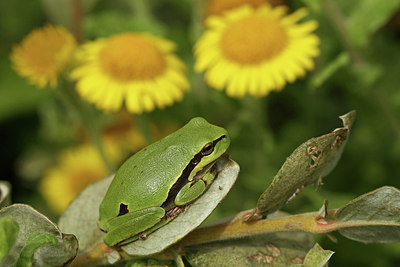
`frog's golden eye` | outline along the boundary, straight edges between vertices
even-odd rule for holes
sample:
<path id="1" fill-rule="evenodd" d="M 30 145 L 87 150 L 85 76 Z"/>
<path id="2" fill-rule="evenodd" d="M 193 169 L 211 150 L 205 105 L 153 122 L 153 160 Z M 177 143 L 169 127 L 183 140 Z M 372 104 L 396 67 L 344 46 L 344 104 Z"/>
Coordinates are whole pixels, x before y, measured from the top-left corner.
<path id="1" fill-rule="evenodd" d="M 204 156 L 210 155 L 213 151 L 214 150 L 214 146 L 213 142 L 210 142 L 208 143 L 203 147 L 201 151 L 201 155 Z"/>

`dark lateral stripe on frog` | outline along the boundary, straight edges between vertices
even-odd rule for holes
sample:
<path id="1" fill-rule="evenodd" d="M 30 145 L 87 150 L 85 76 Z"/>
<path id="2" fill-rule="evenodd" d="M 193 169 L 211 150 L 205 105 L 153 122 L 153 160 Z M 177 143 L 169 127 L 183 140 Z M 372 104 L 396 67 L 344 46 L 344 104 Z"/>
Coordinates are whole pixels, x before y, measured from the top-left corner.
<path id="1" fill-rule="evenodd" d="M 189 182 L 188 178 L 195 167 L 200 163 L 203 156 L 200 150 L 193 158 L 185 168 L 180 176 L 170 190 L 167 198 L 163 203 L 161 206 L 165 209 L 168 208 L 169 204 L 174 202 L 176 196 L 181 189 Z M 226 137 L 226 135 L 222 135 L 222 136 L 213 141 L 213 147 L 221 140 Z"/>

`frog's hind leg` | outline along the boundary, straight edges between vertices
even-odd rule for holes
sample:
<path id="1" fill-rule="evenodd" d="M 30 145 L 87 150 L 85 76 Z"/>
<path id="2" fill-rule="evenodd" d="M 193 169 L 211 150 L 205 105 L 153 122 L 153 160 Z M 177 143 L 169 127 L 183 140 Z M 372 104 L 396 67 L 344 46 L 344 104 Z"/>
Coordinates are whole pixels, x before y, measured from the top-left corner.
<path id="1" fill-rule="evenodd" d="M 138 211 L 127 213 L 123 215 L 116 217 L 112 219 L 107 222 L 110 230 L 104 237 L 104 242 L 109 246 L 113 246 L 134 236 L 152 227 L 158 223 L 163 218 L 165 214 L 165 210 L 160 207 L 152 207 L 144 209 Z"/>

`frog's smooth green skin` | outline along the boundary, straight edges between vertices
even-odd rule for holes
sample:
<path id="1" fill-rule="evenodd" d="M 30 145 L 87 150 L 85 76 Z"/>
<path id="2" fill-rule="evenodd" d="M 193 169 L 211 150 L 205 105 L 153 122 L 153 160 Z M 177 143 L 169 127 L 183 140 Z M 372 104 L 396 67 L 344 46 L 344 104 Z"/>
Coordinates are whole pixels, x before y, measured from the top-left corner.
<path id="1" fill-rule="evenodd" d="M 220 127 L 209 124 L 204 118 L 194 118 L 190 122 L 180 129 L 159 141 L 152 144 L 133 155 L 118 170 L 100 206 L 98 223 L 101 229 L 107 232 L 103 241 L 108 245 L 113 246 L 129 242 L 138 239 L 139 235 L 143 237 L 167 223 L 174 218 L 189 204 L 202 195 L 215 177 L 214 162 L 225 153 L 230 144 L 230 140 L 227 131 Z"/>

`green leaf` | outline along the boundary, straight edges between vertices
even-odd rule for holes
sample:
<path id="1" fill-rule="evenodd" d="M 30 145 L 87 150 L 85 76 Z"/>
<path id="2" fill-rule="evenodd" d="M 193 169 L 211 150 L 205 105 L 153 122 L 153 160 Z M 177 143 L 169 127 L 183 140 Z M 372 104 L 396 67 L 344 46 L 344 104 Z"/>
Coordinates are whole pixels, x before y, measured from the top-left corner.
<path id="1" fill-rule="evenodd" d="M 44 233 L 53 236 L 57 241 L 54 245 L 48 246 L 42 246 L 35 251 L 34 258 L 34 266 L 62 266 L 71 261 L 76 256 L 78 245 L 77 240 L 75 236 L 61 233 L 57 226 L 46 217 L 29 206 L 22 204 L 14 204 L 0 210 L 0 218 L 8 217 L 13 219 L 18 223 L 20 231 L 14 245 L 9 252 L 3 259 L 0 266 L 12 266 L 16 264 L 24 247 L 33 241 L 38 241 L 34 237 L 38 238 L 42 241 L 42 237 L 36 236 L 36 232 Z M 34 233 L 33 237 L 30 236 Z"/>
<path id="2" fill-rule="evenodd" d="M 120 248 L 130 255 L 139 256 L 144 256 L 154 254 L 162 251 L 169 246 L 177 242 L 202 223 L 212 212 L 225 197 L 233 186 L 239 174 L 239 165 L 227 156 L 219 159 L 217 162 L 217 166 L 218 176 L 203 195 L 187 207 L 183 213 L 173 220 L 164 226 L 148 236 L 147 240 L 137 240 Z"/>
<path id="3" fill-rule="evenodd" d="M 339 232 L 346 237 L 350 239 L 366 243 L 377 242 L 400 242 L 400 190 L 393 187 L 385 186 L 363 195 L 355 199 L 345 206 L 340 209 L 336 212 L 336 220 L 343 223 L 347 224 L 352 227 L 339 229 Z"/>
<path id="4" fill-rule="evenodd" d="M 295 264 L 302 263 L 305 256 L 313 245 L 313 239 L 311 234 L 302 232 L 279 232 L 267 234 L 216 243 L 207 244 L 203 246 L 194 246 L 190 247 L 185 250 L 185 257 L 192 266 L 270 266 L 288 266 Z"/>
<path id="5" fill-rule="evenodd" d="M 9 182 L 5 181 L 0 181 L 0 208 L 7 206 L 11 204 L 11 185 Z"/>
<path id="6" fill-rule="evenodd" d="M 16 240 L 18 235 L 19 229 L 18 223 L 14 220 L 11 218 L 7 217 L 4 217 L 0 218 L 0 263 L 5 255 L 8 254 L 8 253 L 15 243 Z"/>
<path id="7" fill-rule="evenodd" d="M 350 62 L 350 58 L 348 53 L 344 52 L 341 52 L 335 59 L 325 66 L 324 67 L 321 71 L 314 76 L 311 81 L 311 86 L 314 88 L 318 88 L 320 87 L 333 75 L 342 67 L 346 65 Z"/>
<path id="8" fill-rule="evenodd" d="M 387 0 L 383 1 L 369 0 L 361 0 L 363 1 L 358 1 L 356 6 L 347 21 L 347 24 L 349 28 L 349 35 L 352 39 L 355 44 L 359 46 L 366 46 L 371 35 L 384 25 L 395 13 L 400 7 L 400 1 L 396 0 Z"/>
<path id="9" fill-rule="evenodd" d="M 322 178 L 329 174 L 333 170 L 340 158 L 347 142 L 351 127 L 355 119 L 355 111 L 352 111 L 340 117 L 345 125 L 341 128 L 336 129 L 332 132 L 309 140 L 299 146 L 286 160 L 274 178 L 272 183 L 260 197 L 257 204 L 257 213 L 267 214 L 278 210 L 294 197 L 305 187 L 311 184 L 318 184 L 322 182 Z"/>
<path id="10" fill-rule="evenodd" d="M 300 266 L 305 266 L 303 267 L 309 266 L 318 267 L 322 267 L 326 265 L 331 257 L 334 253 L 333 251 L 328 250 L 324 250 L 319 244 L 315 244 L 313 248 L 308 252 L 304 260 L 303 264 L 299 265 Z"/>
<path id="11" fill-rule="evenodd" d="M 41 232 L 35 232 L 30 235 L 26 242 L 26 244 L 22 250 L 20 254 L 19 258 L 16 264 L 16 267 L 28 267 L 32 266 L 34 253 L 40 247 L 47 244 L 51 244 L 54 245 L 58 243 L 57 238 L 50 234 Z"/>

